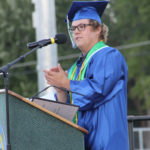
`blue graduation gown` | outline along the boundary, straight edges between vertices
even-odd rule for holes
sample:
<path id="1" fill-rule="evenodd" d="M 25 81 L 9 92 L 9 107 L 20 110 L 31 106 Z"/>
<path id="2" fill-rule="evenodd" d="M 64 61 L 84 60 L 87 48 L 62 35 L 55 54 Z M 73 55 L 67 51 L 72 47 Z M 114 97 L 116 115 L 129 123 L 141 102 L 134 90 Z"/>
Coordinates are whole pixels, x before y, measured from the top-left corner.
<path id="1" fill-rule="evenodd" d="M 85 76 L 85 79 L 80 81 L 74 80 L 70 80 L 70 86 L 71 90 L 85 95 L 86 96 L 82 96 L 77 94 L 72 94 L 73 104 L 80 106 L 79 110 L 78 119 L 78 125 L 88 130 L 89 134 L 85 134 L 85 150 L 129 150 L 128 136 L 127 115 L 127 78 L 128 74 L 126 62 L 121 54 L 117 49 L 110 47 L 106 47 L 101 50 L 92 56 L 88 65 Z M 82 65 L 82 61 L 77 61 L 77 69 L 76 76 L 77 76 Z M 67 101 L 69 104 L 69 99 Z"/>

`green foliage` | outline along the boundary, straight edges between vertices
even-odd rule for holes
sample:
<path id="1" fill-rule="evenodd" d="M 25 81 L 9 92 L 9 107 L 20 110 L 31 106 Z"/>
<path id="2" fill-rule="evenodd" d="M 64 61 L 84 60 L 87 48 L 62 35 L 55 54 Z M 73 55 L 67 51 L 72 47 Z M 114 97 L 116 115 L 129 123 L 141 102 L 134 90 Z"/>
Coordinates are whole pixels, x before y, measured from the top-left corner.
<path id="1" fill-rule="evenodd" d="M 16 0 L 9 0 L 5 1 L 0 1 L 0 18 L 1 22 L 0 27 L 1 32 L 0 33 L 0 42 L 1 40 L 0 49 L 0 54 L 1 52 L 0 59 L 0 66 L 3 66 L 10 62 L 14 60 L 18 57 L 25 54 L 28 51 L 26 47 L 26 43 L 30 41 L 34 40 L 34 35 L 35 35 L 34 31 L 32 27 L 32 12 L 34 8 L 30 1 L 28 0 L 24 1 Z M 33 67 L 23 67 L 23 68 L 16 69 L 18 68 L 13 68 L 9 70 L 10 74 L 9 81 L 9 89 L 14 91 L 18 93 L 22 93 L 22 95 L 27 96 L 29 96 L 37 90 L 36 85 L 36 75 L 35 68 Z M 26 62 L 30 60 L 35 60 L 37 55 L 33 54 L 32 55 L 28 57 L 24 60 L 21 62 Z M 0 83 L 0 88 L 4 88 L 4 84 L 3 80 L 4 80 L 1 76 Z M 30 70 L 34 71 L 34 73 L 30 74 Z M 28 73 L 29 75 L 26 74 Z"/>
<path id="2" fill-rule="evenodd" d="M 144 41 L 148 41 L 150 38 L 149 24 L 150 14 L 149 12 L 150 8 L 150 1 L 148 0 L 141 1 L 137 0 L 131 2 L 130 0 L 114 0 L 112 3 L 113 11 L 114 11 L 117 22 L 113 30 L 117 33 L 115 37 L 116 41 L 118 39 L 120 44 L 122 45 L 141 42 Z M 131 48 L 123 51 L 124 56 L 127 58 L 127 61 L 129 73 L 128 92 L 129 114 L 135 114 L 142 115 L 147 113 L 147 109 L 149 109 L 150 105 L 150 93 L 149 95 L 150 87 L 150 83 L 149 85 L 150 77 L 150 69 L 149 71 L 150 58 L 149 45 L 146 46 Z"/>

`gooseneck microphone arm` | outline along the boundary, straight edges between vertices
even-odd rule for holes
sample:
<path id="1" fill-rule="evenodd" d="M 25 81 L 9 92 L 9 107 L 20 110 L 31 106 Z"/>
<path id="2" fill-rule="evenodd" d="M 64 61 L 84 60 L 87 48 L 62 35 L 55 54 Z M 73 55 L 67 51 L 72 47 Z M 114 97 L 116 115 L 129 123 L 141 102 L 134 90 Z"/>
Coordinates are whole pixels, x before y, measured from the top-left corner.
<path id="1" fill-rule="evenodd" d="M 73 91 L 69 90 L 65 88 L 60 87 L 52 85 L 50 85 L 48 86 L 40 91 L 39 91 L 33 95 L 33 96 L 29 98 L 31 102 L 32 100 L 33 102 L 34 98 L 35 98 L 41 93 L 45 91 L 49 88 L 52 87 L 57 88 L 61 90 L 66 92 L 70 92 L 81 96 L 86 97 L 86 95 L 84 95 L 84 94 Z"/>

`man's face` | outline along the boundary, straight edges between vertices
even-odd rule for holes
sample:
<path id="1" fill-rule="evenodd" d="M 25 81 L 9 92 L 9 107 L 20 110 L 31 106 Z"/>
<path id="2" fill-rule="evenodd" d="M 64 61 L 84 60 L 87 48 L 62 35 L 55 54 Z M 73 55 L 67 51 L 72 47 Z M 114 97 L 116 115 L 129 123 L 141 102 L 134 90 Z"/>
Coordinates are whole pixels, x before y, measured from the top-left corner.
<path id="1" fill-rule="evenodd" d="M 73 29 L 72 35 L 77 46 L 83 53 L 87 53 L 99 40 L 99 35 L 100 31 L 98 30 L 93 30 L 91 25 L 90 24 L 88 19 L 80 19 L 82 20 L 73 21 L 72 26 L 72 31 Z"/>

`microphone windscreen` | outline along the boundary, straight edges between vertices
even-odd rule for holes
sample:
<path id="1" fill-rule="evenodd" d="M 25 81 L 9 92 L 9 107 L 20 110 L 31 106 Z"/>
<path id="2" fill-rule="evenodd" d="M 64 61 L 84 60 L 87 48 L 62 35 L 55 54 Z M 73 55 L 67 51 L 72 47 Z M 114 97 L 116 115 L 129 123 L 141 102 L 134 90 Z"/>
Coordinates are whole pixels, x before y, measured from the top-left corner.
<path id="1" fill-rule="evenodd" d="M 65 34 L 61 33 L 57 34 L 56 34 L 55 38 L 55 42 L 58 44 L 62 44 L 66 43 L 67 39 L 67 36 Z"/>

